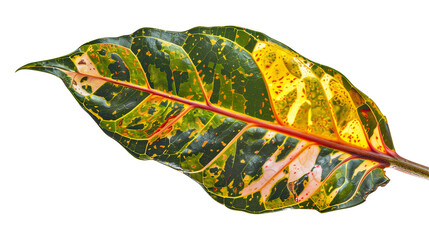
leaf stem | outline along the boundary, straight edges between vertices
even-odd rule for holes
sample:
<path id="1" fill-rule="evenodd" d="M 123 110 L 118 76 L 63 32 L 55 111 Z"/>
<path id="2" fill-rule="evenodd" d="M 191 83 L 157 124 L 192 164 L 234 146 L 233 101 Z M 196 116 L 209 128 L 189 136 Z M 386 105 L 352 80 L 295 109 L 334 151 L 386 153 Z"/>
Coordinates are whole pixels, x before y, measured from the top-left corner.
<path id="1" fill-rule="evenodd" d="M 429 167 L 413 162 L 402 157 L 398 155 L 388 160 L 389 163 L 392 168 L 405 173 L 419 177 L 429 180 Z"/>

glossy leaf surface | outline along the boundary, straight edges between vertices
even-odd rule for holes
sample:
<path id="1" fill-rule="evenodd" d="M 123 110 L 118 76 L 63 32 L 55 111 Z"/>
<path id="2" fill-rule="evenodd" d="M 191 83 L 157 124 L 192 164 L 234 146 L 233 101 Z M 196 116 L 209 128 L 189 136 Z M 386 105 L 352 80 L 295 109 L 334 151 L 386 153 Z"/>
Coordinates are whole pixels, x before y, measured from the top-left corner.
<path id="1" fill-rule="evenodd" d="M 75 52 L 60 58 L 28 64 L 21 68 L 37 70 L 50 73 L 60 77 L 81 106 L 89 113 L 104 132 L 125 147 L 133 156 L 143 160 L 152 159 L 181 171 L 201 184 L 214 199 L 230 208 L 255 213 L 278 210 L 286 207 L 315 209 L 322 212 L 350 207 L 363 202 L 369 193 L 388 182 L 383 169 L 387 164 L 361 152 L 385 155 L 395 153 L 386 120 L 372 100 L 353 86 L 342 74 L 331 68 L 310 61 L 283 44 L 259 32 L 232 26 L 207 28 L 199 27 L 183 32 L 171 32 L 157 29 L 143 28 L 130 35 L 114 38 L 99 39 L 83 45 Z"/>

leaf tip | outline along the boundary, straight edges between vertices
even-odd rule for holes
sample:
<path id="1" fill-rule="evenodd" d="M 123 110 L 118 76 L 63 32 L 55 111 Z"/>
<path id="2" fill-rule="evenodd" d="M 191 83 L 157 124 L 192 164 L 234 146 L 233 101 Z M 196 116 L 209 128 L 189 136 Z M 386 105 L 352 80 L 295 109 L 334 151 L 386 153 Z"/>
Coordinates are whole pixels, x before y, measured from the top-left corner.
<path id="1" fill-rule="evenodd" d="M 52 74 L 58 77 L 63 78 L 64 70 L 69 70 L 67 67 L 60 64 L 56 62 L 56 58 L 52 60 L 40 61 L 26 64 L 18 68 L 15 72 L 17 72 L 21 70 L 33 70 Z"/>
<path id="2" fill-rule="evenodd" d="M 22 66 L 15 70 L 15 73 L 21 70 L 28 69 L 32 70 L 30 69 L 34 68 L 35 64 L 36 63 L 29 63 L 27 64 L 26 64 Z"/>

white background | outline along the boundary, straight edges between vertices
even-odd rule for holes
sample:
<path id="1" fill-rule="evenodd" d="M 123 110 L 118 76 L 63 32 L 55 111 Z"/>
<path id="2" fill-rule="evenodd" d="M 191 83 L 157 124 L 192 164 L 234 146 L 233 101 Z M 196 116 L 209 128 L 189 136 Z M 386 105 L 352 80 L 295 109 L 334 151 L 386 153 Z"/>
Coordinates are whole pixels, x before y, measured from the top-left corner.
<path id="1" fill-rule="evenodd" d="M 193 1 L 89 1 L 15 1 L 3 5 L 1 11 L 0 142 L 0 239 L 80 239 L 205 239 L 373 239 L 377 237 L 414 239 L 427 237 L 429 208 L 429 182 L 391 169 L 386 170 L 392 182 L 370 195 L 364 204 L 349 209 L 323 214 L 309 210 L 286 210 L 268 214 L 254 215 L 228 209 L 211 199 L 200 186 L 187 177 L 154 161 L 138 161 L 102 132 L 76 102 L 60 80 L 52 75 L 31 71 L 13 72 L 19 67 L 29 62 L 57 57 L 70 53 L 85 42 L 98 38 L 129 34 L 142 27 L 154 27 L 168 30 L 181 31 L 197 26 L 238 25 L 262 32 L 284 43 L 311 60 L 333 67 L 347 76 L 353 84 L 373 99 L 388 118 L 395 145 L 399 155 L 429 166 L 428 145 L 429 35 L 429 6 L 423 1 L 338 1 Z"/>

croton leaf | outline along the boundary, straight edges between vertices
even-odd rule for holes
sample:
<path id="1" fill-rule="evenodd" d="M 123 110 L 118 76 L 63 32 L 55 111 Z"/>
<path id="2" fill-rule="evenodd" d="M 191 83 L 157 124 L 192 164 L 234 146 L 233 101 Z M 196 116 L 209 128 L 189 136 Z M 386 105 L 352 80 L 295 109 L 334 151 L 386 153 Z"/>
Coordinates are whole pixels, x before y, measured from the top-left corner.
<path id="1" fill-rule="evenodd" d="M 144 160 L 152 159 L 182 172 L 198 182 L 214 199 L 230 208 L 253 213 L 272 211 L 289 207 L 314 209 L 323 212 L 350 207 L 363 202 L 368 194 L 389 182 L 383 169 L 391 165 L 414 174 L 427 176 L 427 168 L 401 158 L 395 152 L 386 119 L 372 100 L 356 88 L 338 71 L 305 58 L 285 45 L 259 32 L 237 27 L 197 27 L 181 33 L 148 28 L 138 30 L 132 34 L 119 37 L 98 39 L 85 44 L 71 54 L 58 58 L 28 64 L 20 68 L 44 71 L 60 77 L 83 109 L 88 112 L 103 131 L 118 142 L 136 158 Z"/>

